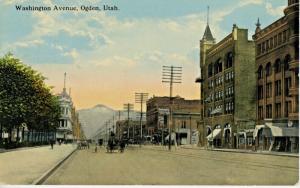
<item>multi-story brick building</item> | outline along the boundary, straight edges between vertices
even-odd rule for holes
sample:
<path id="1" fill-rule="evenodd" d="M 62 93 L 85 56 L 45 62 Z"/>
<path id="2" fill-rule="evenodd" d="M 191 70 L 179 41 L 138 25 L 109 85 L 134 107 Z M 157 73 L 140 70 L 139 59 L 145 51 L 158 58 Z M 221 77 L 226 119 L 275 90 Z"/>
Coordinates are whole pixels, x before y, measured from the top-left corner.
<path id="1" fill-rule="evenodd" d="M 204 35 L 200 43 L 200 58 L 201 76 L 196 81 L 201 83 L 202 119 L 201 125 L 202 129 L 202 136 L 203 143 L 213 145 L 217 147 L 226 147 L 231 148 L 245 146 L 250 146 L 252 143 L 252 134 L 255 124 L 255 90 L 256 84 L 255 73 L 255 51 L 254 42 L 248 40 L 248 30 L 239 28 L 234 24 L 231 33 L 218 43 L 216 43 L 210 30 L 209 25 L 207 25 Z"/>
<path id="2" fill-rule="evenodd" d="M 288 5 L 284 10 L 284 16 L 263 29 L 260 28 L 260 24 L 258 19 L 256 31 L 253 37 L 256 47 L 256 62 L 257 84 L 257 125 L 254 137 L 256 137 L 256 143 L 259 149 L 283 151 L 290 151 L 294 152 L 299 150 L 298 140 L 299 136 L 298 130 L 299 112 L 299 52 L 299 0 L 288 0 Z"/>
<path id="3" fill-rule="evenodd" d="M 176 138 L 177 144 L 198 144 L 199 140 L 198 130 L 200 123 L 200 100 L 186 100 L 180 97 L 174 97 L 173 101 L 172 110 L 172 121 L 171 126 L 172 132 L 176 132 Z M 157 142 L 162 142 L 168 133 L 169 118 L 170 112 L 170 101 L 169 97 L 151 97 L 147 102 L 147 111 L 146 115 L 147 123 L 147 127 L 149 131 L 149 135 L 154 136 Z"/>

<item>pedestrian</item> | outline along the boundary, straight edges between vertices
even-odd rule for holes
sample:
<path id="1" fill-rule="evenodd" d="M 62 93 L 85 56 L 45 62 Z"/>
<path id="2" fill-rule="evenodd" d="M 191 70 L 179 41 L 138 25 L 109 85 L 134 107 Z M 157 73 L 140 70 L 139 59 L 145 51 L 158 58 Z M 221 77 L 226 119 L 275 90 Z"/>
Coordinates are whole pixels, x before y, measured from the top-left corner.
<path id="1" fill-rule="evenodd" d="M 123 153 L 125 148 L 125 144 L 124 140 L 121 140 L 120 145 L 120 152 Z"/>
<path id="2" fill-rule="evenodd" d="M 97 153 L 98 147 L 97 148 L 98 144 L 96 140 L 95 145 L 95 153 Z"/>
<path id="3" fill-rule="evenodd" d="M 52 138 L 50 141 L 51 148 L 53 151 L 53 148 L 54 142 Z"/>

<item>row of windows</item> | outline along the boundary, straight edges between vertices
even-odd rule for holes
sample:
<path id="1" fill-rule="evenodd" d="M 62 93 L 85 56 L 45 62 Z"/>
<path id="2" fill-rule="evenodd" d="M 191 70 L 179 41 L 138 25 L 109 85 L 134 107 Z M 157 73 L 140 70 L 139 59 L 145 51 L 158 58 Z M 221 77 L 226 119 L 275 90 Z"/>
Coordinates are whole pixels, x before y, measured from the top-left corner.
<path id="1" fill-rule="evenodd" d="M 208 88 L 210 89 L 214 87 L 215 85 L 216 87 L 222 85 L 223 83 L 223 77 L 221 76 L 219 77 L 218 77 L 214 80 L 209 80 L 208 83 Z M 228 82 L 233 80 L 234 78 L 234 72 L 232 71 L 230 72 L 225 73 L 224 78 L 225 78 L 225 82 Z"/>
<path id="2" fill-rule="evenodd" d="M 225 114 L 230 114 L 234 112 L 234 102 L 232 101 L 228 102 L 226 102 L 225 105 Z M 213 112 L 213 108 L 211 107 L 209 108 L 208 108 L 207 112 L 207 116 L 209 117 L 213 117 L 212 116 L 211 112 Z M 220 105 L 216 105 L 214 109 L 220 109 L 222 112 L 223 108 L 223 106 L 221 103 Z"/>
<path id="3" fill-rule="evenodd" d="M 60 127 L 67 127 L 67 120 L 60 120 Z"/>
<path id="4" fill-rule="evenodd" d="M 279 58 L 275 60 L 274 66 L 273 64 L 275 74 L 281 72 L 281 66 L 282 62 Z M 289 70 L 289 62 L 291 61 L 291 57 L 288 53 L 288 55 L 286 55 L 283 61 L 284 66 L 284 70 L 286 71 Z M 272 75 L 272 66 L 271 62 L 268 62 L 265 68 L 265 72 L 266 76 L 267 77 L 271 75 Z M 258 79 L 264 78 L 263 77 L 263 66 L 261 66 L 263 65 L 259 66 L 257 73 L 258 73 Z"/>
<path id="5" fill-rule="evenodd" d="M 223 91 L 218 91 L 216 92 L 215 93 L 215 97 L 216 101 L 222 100 L 223 96 Z"/>
<path id="6" fill-rule="evenodd" d="M 234 92 L 234 90 L 233 86 L 226 88 L 225 91 L 225 96 L 228 97 L 233 96 Z"/>
<path id="7" fill-rule="evenodd" d="M 282 113 L 281 112 L 282 108 L 282 104 L 280 103 L 275 103 L 275 118 L 279 118 L 282 117 Z M 266 118 L 272 118 L 272 104 L 268 104 L 267 106 L 266 104 Z M 285 109 L 284 116 L 287 117 L 289 112 L 291 112 L 291 102 L 289 101 L 290 102 L 285 102 Z M 258 109 L 258 119 L 264 119 L 263 110 L 263 106 L 259 106 Z"/>
<path id="8" fill-rule="evenodd" d="M 230 81 L 232 81 L 234 78 L 234 72 L 232 71 L 230 72 L 225 73 L 225 82 Z"/>
<path id="9" fill-rule="evenodd" d="M 281 80 L 276 80 L 275 83 L 275 96 L 281 96 L 282 94 L 282 87 Z M 284 86 L 284 90 L 285 96 L 288 96 L 289 94 L 289 89 L 291 86 L 291 77 L 287 77 L 289 78 L 285 78 Z M 271 98 L 272 96 L 272 83 L 270 82 L 266 84 L 266 98 Z M 260 85 L 257 88 L 257 96 L 259 100 L 264 98 L 263 87 L 264 86 Z"/>
<path id="10" fill-rule="evenodd" d="M 222 90 L 218 90 L 220 91 L 216 91 L 215 93 L 211 93 L 209 94 L 207 100 L 205 101 L 209 102 L 213 101 L 215 98 L 215 101 L 218 101 L 223 99 L 224 93 Z M 226 97 L 230 97 L 234 95 L 234 88 L 235 87 L 231 86 L 225 89 L 225 98 Z"/>
<path id="11" fill-rule="evenodd" d="M 267 52 L 272 49 L 286 42 L 287 42 L 288 38 L 289 38 L 289 34 L 288 30 L 286 30 L 276 35 L 271 37 L 265 41 L 257 45 L 257 55 L 260 55 Z"/>
<path id="12" fill-rule="evenodd" d="M 226 114 L 231 113 L 233 113 L 234 109 L 234 103 L 232 102 L 227 102 L 225 105 L 225 112 Z"/>
<path id="13" fill-rule="evenodd" d="M 214 63 L 210 63 L 208 66 L 208 74 L 207 72 L 208 77 L 212 77 L 210 76 L 220 73 L 218 72 L 222 72 L 223 68 L 223 62 L 221 58 L 220 58 Z M 225 63 L 224 65 L 225 69 L 229 68 L 233 66 L 233 54 L 234 53 L 230 52 L 228 53 L 227 53 L 224 59 L 225 59 Z"/>
<path id="14" fill-rule="evenodd" d="M 64 114 L 68 115 L 69 110 L 68 109 L 67 107 L 61 107 L 61 113 Z"/>

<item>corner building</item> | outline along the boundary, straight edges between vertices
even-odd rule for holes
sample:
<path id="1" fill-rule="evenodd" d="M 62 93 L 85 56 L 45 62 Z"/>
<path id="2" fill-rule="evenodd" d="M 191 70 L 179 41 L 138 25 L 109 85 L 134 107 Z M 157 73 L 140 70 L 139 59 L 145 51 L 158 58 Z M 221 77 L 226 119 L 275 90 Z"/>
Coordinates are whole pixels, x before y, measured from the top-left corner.
<path id="1" fill-rule="evenodd" d="M 299 92 L 299 0 L 288 0 L 288 5 L 284 10 L 284 16 L 263 29 L 260 28 L 259 19 L 258 21 L 255 33 L 253 37 L 256 47 L 256 62 L 257 102 L 256 106 L 257 110 L 257 124 L 254 135 L 256 142 L 257 149 L 273 151 L 299 152 Z"/>
<path id="2" fill-rule="evenodd" d="M 256 115 L 255 110 L 255 90 L 256 86 L 255 69 L 255 47 L 254 42 L 248 40 L 248 30 L 239 28 L 234 24 L 231 33 L 216 44 L 208 24 L 200 44 L 200 60 L 201 76 L 196 81 L 201 83 L 202 121 L 201 123 L 204 131 L 202 140 L 204 140 L 206 146 L 215 147 L 234 148 L 247 147 L 252 145 L 253 133 L 255 125 L 255 119 Z"/>

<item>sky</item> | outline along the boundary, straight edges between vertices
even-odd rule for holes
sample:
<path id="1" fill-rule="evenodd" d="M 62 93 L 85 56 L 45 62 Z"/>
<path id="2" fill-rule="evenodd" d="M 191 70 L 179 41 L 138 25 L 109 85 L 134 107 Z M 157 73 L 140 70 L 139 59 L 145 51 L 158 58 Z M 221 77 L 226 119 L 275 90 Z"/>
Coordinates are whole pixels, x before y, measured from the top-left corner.
<path id="1" fill-rule="evenodd" d="M 207 6 L 209 6 L 209 24 L 213 35 L 217 42 L 229 34 L 234 23 L 240 28 L 246 28 L 249 32 L 248 40 L 251 40 L 259 16 L 262 29 L 283 16 L 283 10 L 287 4 L 287 0 L 150 0 L 0 0 L 0 56 L 11 52 L 24 63 L 39 71 L 47 78 L 46 83 L 54 87 L 53 93 L 61 93 L 63 86 L 64 72 L 67 73 L 66 87 L 71 89 L 71 96 L 77 109 L 89 108 L 99 104 L 103 104 L 118 110 L 123 108 L 123 103 L 134 103 L 135 92 L 146 92 L 151 96 L 169 96 L 169 90 L 168 85 L 162 83 L 162 65 L 183 66 L 182 83 L 174 86 L 173 94 L 189 99 L 199 99 L 200 92 L 199 85 L 194 81 L 199 75 L 199 41 L 202 37 L 207 23 Z M 118 7 L 119 11 L 51 11 L 47 12 L 29 11 L 16 11 L 15 5 L 30 6 L 87 6 L 96 6 L 109 5 Z"/>

